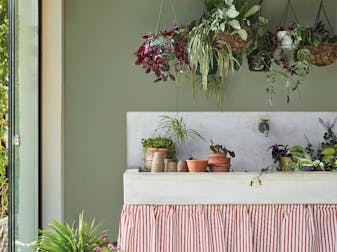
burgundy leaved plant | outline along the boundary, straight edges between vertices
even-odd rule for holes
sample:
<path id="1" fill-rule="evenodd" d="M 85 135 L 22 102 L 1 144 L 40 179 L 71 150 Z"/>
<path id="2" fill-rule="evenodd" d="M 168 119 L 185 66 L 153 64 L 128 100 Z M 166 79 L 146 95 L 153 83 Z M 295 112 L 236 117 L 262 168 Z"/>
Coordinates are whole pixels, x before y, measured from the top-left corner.
<path id="1" fill-rule="evenodd" d="M 144 41 L 142 44 L 134 54 L 137 58 L 135 64 L 140 65 L 144 68 L 146 73 L 154 72 L 156 78 L 155 82 L 162 81 L 167 81 L 168 79 L 175 80 L 175 76 L 171 70 L 171 64 L 173 63 L 176 72 L 182 72 L 189 63 L 187 50 L 188 36 L 188 26 L 175 26 L 172 30 L 166 31 L 162 31 L 157 34 L 153 33 L 149 33 L 143 36 Z"/>

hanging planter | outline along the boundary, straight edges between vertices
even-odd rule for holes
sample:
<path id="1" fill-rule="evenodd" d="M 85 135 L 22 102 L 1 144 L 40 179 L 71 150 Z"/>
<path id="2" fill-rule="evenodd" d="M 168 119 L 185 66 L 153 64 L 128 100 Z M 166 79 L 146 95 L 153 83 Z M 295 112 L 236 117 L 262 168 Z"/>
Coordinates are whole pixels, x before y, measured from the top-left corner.
<path id="1" fill-rule="evenodd" d="M 315 23 L 313 28 L 309 28 L 305 31 L 307 36 L 304 42 L 303 40 L 304 47 L 310 51 L 310 56 L 311 64 L 318 66 L 326 66 L 334 63 L 337 59 L 337 36 L 334 34 L 333 29 L 329 20 L 324 6 L 322 1 L 321 1 L 316 17 Z M 330 30 L 326 29 L 323 23 L 323 20 L 320 20 L 322 10 Z"/>
<path id="2" fill-rule="evenodd" d="M 254 71 L 257 72 L 261 71 L 266 72 L 270 70 L 271 64 L 272 55 L 268 52 L 255 50 L 248 55 L 247 56 L 248 66 L 250 71 Z"/>
<path id="3" fill-rule="evenodd" d="M 229 1 L 224 3 L 217 4 L 216 1 L 206 1 L 206 6 L 208 7 L 208 11 L 190 32 L 188 48 L 189 58 L 192 72 L 196 74 L 201 74 L 200 82 L 204 91 L 207 91 L 210 86 L 220 87 L 225 77 L 232 73 L 240 68 L 242 55 L 252 42 L 252 32 L 250 26 L 253 21 L 252 17 L 260 10 L 260 6 L 256 5 L 249 7 L 246 2 L 239 6 L 235 6 L 233 2 Z M 219 94 L 224 91 L 220 89 L 216 89 Z"/>

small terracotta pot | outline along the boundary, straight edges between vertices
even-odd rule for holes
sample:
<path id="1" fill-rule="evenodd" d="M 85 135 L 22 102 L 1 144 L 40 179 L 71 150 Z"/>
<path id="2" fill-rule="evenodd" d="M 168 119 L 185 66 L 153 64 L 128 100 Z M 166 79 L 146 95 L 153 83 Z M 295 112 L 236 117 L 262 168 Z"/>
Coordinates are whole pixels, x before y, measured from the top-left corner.
<path id="1" fill-rule="evenodd" d="M 217 164 L 230 164 L 231 158 L 225 156 L 227 155 L 223 153 L 213 153 L 209 155 L 208 162 L 210 165 Z"/>
<path id="2" fill-rule="evenodd" d="M 208 171 L 206 169 L 208 164 L 208 160 L 186 160 L 187 164 L 187 165 L 189 172 L 204 172 Z"/>
<path id="3" fill-rule="evenodd" d="M 177 163 L 178 162 L 174 161 L 170 160 L 172 161 L 168 161 L 167 166 L 165 172 L 177 172 Z"/>
<path id="4" fill-rule="evenodd" d="M 210 165 L 210 171 L 213 172 L 229 172 L 230 170 L 230 164 L 219 164 L 217 165 Z"/>

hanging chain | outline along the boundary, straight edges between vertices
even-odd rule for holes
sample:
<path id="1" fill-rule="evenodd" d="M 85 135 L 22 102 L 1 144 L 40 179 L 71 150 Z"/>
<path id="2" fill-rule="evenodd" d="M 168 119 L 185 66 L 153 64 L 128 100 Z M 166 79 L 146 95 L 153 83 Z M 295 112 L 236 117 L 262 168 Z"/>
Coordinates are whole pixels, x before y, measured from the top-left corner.
<path id="1" fill-rule="evenodd" d="M 319 21 L 321 14 L 322 9 L 323 11 L 323 13 L 325 17 L 329 27 L 331 34 L 335 36 L 335 34 L 333 30 L 332 26 L 329 19 L 325 8 L 323 2 L 323 0 L 321 0 L 320 4 L 316 17 L 314 27 L 316 27 Z"/>
<path id="2" fill-rule="evenodd" d="M 299 23 L 299 19 L 298 19 L 292 4 L 291 1 L 292 0 L 288 0 L 286 5 L 285 10 L 282 16 L 280 21 L 280 25 L 285 26 L 286 24 L 287 19 L 289 11 L 289 9 L 290 9 L 295 19 L 296 23 Z"/>
<path id="3" fill-rule="evenodd" d="M 159 12 L 157 24 L 156 28 L 156 32 L 159 33 L 161 22 L 162 15 L 162 11 L 164 3 L 164 0 L 161 0 L 161 2 Z M 178 22 L 176 14 L 172 0 L 169 0 L 170 7 L 173 15 L 174 17 L 174 21 L 176 25 Z"/>

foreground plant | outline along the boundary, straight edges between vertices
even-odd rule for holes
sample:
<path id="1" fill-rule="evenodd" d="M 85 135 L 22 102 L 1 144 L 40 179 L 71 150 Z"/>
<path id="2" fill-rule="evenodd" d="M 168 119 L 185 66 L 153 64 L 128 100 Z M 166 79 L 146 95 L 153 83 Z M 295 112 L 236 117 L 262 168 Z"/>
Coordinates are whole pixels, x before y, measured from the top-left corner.
<path id="1" fill-rule="evenodd" d="M 83 219 L 83 213 L 80 213 L 78 221 L 78 225 L 61 224 L 56 221 L 52 221 L 49 226 L 48 224 L 49 230 L 40 230 L 40 234 L 38 239 L 34 247 L 36 251 L 55 252 L 94 252 L 98 247 L 106 246 L 107 241 L 102 239 L 104 232 L 100 231 L 94 220 L 90 224 Z"/>
<path id="2" fill-rule="evenodd" d="M 183 118 L 184 117 L 176 116 L 168 116 L 164 115 L 160 117 L 160 119 L 159 124 L 157 130 L 162 130 L 166 131 L 166 134 L 172 138 L 172 139 L 178 143 L 185 143 L 188 139 L 190 137 L 194 138 L 196 137 L 202 140 L 204 140 L 204 139 L 199 132 L 193 129 L 187 128 L 187 127 Z"/>

